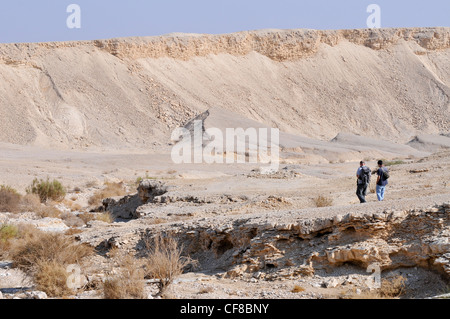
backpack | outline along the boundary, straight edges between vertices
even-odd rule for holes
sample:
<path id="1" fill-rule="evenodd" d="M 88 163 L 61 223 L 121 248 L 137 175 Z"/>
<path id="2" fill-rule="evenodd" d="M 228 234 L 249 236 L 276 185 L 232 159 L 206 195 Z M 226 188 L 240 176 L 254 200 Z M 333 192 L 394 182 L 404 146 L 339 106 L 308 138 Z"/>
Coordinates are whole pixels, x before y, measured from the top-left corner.
<path id="1" fill-rule="evenodd" d="M 371 174 L 371 170 L 367 166 L 363 166 L 360 174 L 359 179 L 362 180 L 363 184 L 370 184 Z"/>
<path id="2" fill-rule="evenodd" d="M 390 178 L 390 174 L 388 169 L 387 168 L 383 168 L 382 171 L 383 172 L 382 176 L 383 180 L 388 180 Z"/>

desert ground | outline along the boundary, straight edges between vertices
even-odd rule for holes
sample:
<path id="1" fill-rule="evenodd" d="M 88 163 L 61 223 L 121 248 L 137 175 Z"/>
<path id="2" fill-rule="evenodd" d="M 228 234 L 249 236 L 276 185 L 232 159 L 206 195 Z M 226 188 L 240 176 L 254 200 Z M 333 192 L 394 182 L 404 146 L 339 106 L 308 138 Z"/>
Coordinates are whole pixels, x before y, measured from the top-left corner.
<path id="1" fill-rule="evenodd" d="M 11 211 L 0 212 L 0 225 L 31 225 L 43 233 L 59 234 L 94 251 L 77 263 L 81 285 L 64 297 L 83 299 L 105 298 L 104 282 L 123 273 L 125 256 L 131 256 L 136 264 L 144 261 L 149 248 L 160 235 L 176 239 L 182 259 L 188 256 L 196 262 L 185 266 L 163 294 L 158 293 L 158 279 L 141 276 L 142 298 L 208 299 L 284 299 L 429 298 L 449 294 L 450 264 L 450 37 L 449 28 L 322 31 L 308 30 L 264 30 L 217 36 L 176 34 L 160 37 L 119 39 L 84 42 L 0 45 L 0 112 L 2 128 L 0 134 L 0 184 L 14 188 L 23 199 L 34 178 L 58 180 L 66 190 L 65 198 Z M 192 130 L 193 120 L 201 121 L 204 129 L 251 128 L 275 128 L 280 129 L 278 171 L 266 171 L 263 163 L 198 164 L 190 163 L 175 164 L 170 152 L 177 143 L 170 135 L 177 126 Z M 35 272 L 19 267 L 11 252 L 24 238 L 13 238 L 0 247 L 0 298 L 60 298 L 39 288 Z M 365 205 L 356 198 L 356 171 L 362 159 L 374 171 L 382 158 L 391 172 L 385 202 L 378 202 L 373 177 Z M 377 278 L 369 271 L 375 267 L 380 271 Z M 97 219 L 107 213 L 111 220 Z M 379 280 L 381 285 L 373 288 L 373 280 Z"/>

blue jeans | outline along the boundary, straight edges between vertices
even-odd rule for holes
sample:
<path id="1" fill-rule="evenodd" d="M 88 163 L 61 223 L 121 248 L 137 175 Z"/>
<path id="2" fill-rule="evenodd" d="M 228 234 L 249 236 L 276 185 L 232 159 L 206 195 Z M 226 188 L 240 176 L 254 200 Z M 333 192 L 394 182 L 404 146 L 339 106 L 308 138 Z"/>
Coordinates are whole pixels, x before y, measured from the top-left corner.
<path id="1" fill-rule="evenodd" d="M 384 201 L 386 186 L 381 186 L 377 185 L 376 190 L 377 196 L 379 201 Z"/>

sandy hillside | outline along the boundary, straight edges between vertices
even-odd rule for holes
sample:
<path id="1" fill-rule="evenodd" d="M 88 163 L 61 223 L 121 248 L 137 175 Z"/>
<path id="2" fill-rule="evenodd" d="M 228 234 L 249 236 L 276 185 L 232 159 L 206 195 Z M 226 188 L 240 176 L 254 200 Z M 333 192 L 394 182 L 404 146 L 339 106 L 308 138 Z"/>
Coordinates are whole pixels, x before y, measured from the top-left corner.
<path id="1" fill-rule="evenodd" d="M 167 144 L 172 130 L 213 107 L 219 107 L 268 126 L 278 127 L 285 133 L 329 142 L 339 134 L 353 134 L 405 144 L 411 141 L 413 147 L 427 139 L 421 138 L 414 142 L 415 137 L 422 134 L 437 135 L 449 133 L 450 33 L 449 28 L 321 31 L 309 30 L 265 30 L 222 35 L 173 34 L 159 37 L 118 39 L 78 42 L 0 45 L 0 114 L 2 126 L 0 142 L 68 149 L 157 149 Z M 419 149 L 429 151 L 428 145 Z"/>

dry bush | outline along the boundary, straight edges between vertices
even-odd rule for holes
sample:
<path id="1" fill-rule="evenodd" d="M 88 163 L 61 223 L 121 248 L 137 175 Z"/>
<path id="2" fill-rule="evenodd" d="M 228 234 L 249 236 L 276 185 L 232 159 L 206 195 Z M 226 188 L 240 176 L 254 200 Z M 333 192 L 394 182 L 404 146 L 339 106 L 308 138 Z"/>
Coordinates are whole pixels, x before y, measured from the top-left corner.
<path id="1" fill-rule="evenodd" d="M 0 225 L 0 258 L 5 258 L 10 246 L 10 243 L 12 239 L 17 237 L 19 232 L 18 227 L 14 225 L 5 224 L 1 224 L 3 225 Z"/>
<path id="2" fill-rule="evenodd" d="M 66 267 L 62 264 L 54 260 L 47 260 L 45 261 L 38 261 L 36 264 L 36 269 L 34 275 L 34 280 L 37 289 L 46 293 L 50 297 L 65 297 L 71 295 L 74 291 L 69 288 L 67 284 L 67 281 L 69 277 L 69 273 L 66 271 Z"/>
<path id="3" fill-rule="evenodd" d="M 95 218 L 96 220 L 104 222 L 110 224 L 114 222 L 114 218 L 112 214 L 109 212 L 105 212 L 103 213 L 97 214 Z"/>
<path id="4" fill-rule="evenodd" d="M 330 198 L 325 196 L 320 195 L 320 196 L 317 197 L 313 199 L 314 203 L 316 207 L 328 207 L 333 205 L 333 199 Z"/>
<path id="5" fill-rule="evenodd" d="M 107 223 L 111 223 L 115 220 L 114 219 L 111 213 L 107 212 L 103 212 L 105 213 L 87 213 L 79 214 L 78 217 L 79 218 L 87 225 L 90 221 L 96 220 L 101 221 Z"/>
<path id="6" fill-rule="evenodd" d="M 93 205 L 100 206 L 102 203 L 103 199 L 120 196 L 124 196 L 128 194 L 127 193 L 124 187 L 123 183 L 105 183 L 105 187 L 104 188 L 97 191 L 89 198 L 88 203 L 89 205 Z"/>
<path id="7" fill-rule="evenodd" d="M 341 299 L 394 299 L 398 298 L 402 296 L 406 293 L 406 283 L 407 279 L 400 275 L 387 279 L 383 279 L 381 283 L 381 288 L 375 290 L 365 291 L 358 294 L 353 290 L 352 291 L 348 291 L 340 296 Z"/>
<path id="8" fill-rule="evenodd" d="M 30 225 L 18 225 L 18 230 L 9 242 L 10 243 L 6 252 L 6 257 L 13 262 L 13 267 L 16 267 L 28 273 L 33 279 L 38 289 L 45 292 L 51 297 L 63 297 L 72 293 L 67 284 L 67 279 L 69 275 L 66 270 L 67 266 L 73 264 L 80 264 L 80 261 L 93 253 L 93 249 L 89 247 L 76 243 L 74 239 L 61 234 L 51 233 L 45 233 Z"/>
<path id="9" fill-rule="evenodd" d="M 27 229 L 25 233 L 21 233 L 19 228 L 19 238 L 12 243 L 9 253 L 9 257 L 13 262 L 13 266 L 21 269 L 27 272 L 32 272 L 36 271 L 36 266 L 38 262 L 54 261 L 62 265 L 79 264 L 82 259 L 92 254 L 94 250 L 87 246 L 76 243 L 74 239 L 58 233 L 45 233 L 35 228 L 34 230 Z"/>
<path id="10" fill-rule="evenodd" d="M 295 285 L 291 292 L 294 293 L 300 293 L 305 291 L 305 288 L 301 287 L 302 286 Z"/>
<path id="11" fill-rule="evenodd" d="M 82 210 L 82 206 L 74 202 L 74 200 L 70 199 L 72 200 L 65 200 L 61 203 L 63 204 L 73 212 Z"/>
<path id="12" fill-rule="evenodd" d="M 0 188 L 0 212 L 10 212 L 14 213 L 19 211 L 19 206 L 21 199 L 21 195 L 14 189 L 8 186 L 1 185 Z"/>
<path id="13" fill-rule="evenodd" d="M 92 213 L 81 213 L 83 214 L 79 214 L 78 217 L 79 218 L 83 221 L 86 226 L 90 221 L 91 221 L 96 219 L 95 215 Z"/>
<path id="14" fill-rule="evenodd" d="M 199 290 L 198 294 L 206 294 L 214 292 L 214 288 L 210 286 L 206 287 L 204 287 Z"/>
<path id="15" fill-rule="evenodd" d="M 381 297 L 392 298 L 398 298 L 405 294 L 406 292 L 406 284 L 407 280 L 404 276 L 398 275 L 390 279 L 383 279 L 381 283 L 381 287 L 379 291 L 379 293 Z"/>
<path id="16" fill-rule="evenodd" d="M 83 231 L 77 228 L 69 228 L 64 234 L 67 236 L 71 236 L 79 234 L 83 232 Z"/>
<path id="17" fill-rule="evenodd" d="M 0 227 L 0 241 L 3 242 L 9 241 L 9 240 L 18 236 L 18 233 L 19 231 L 17 226 L 13 225 L 6 224 L 2 224 Z"/>
<path id="18" fill-rule="evenodd" d="M 83 220 L 77 216 L 71 213 L 66 213 L 68 212 L 61 214 L 61 219 L 65 222 L 63 223 L 69 227 L 83 227 L 85 224 Z"/>
<path id="19" fill-rule="evenodd" d="M 59 181 L 55 179 L 52 181 L 47 177 L 46 181 L 42 179 L 38 180 L 37 178 L 33 180 L 32 184 L 27 188 L 26 192 L 29 194 L 37 194 L 39 197 L 42 203 L 46 202 L 50 199 L 59 202 L 63 200 L 66 194 L 66 191 L 63 185 Z"/>
<path id="20" fill-rule="evenodd" d="M 177 277 L 183 273 L 183 269 L 187 266 L 196 262 L 191 259 L 181 256 L 182 250 L 175 239 L 171 237 L 163 237 L 158 234 L 151 245 L 147 240 L 146 245 L 148 252 L 145 265 L 146 277 L 158 280 L 158 287 L 159 291 L 158 295 L 163 295 L 169 286 L 174 280 Z"/>
<path id="21" fill-rule="evenodd" d="M 106 279 L 103 284 L 103 295 L 104 299 L 143 299 L 146 297 L 144 291 L 145 286 L 144 273 L 143 269 L 136 259 L 131 256 L 127 255 L 125 256 L 116 256 L 115 258 L 119 260 L 118 262 L 120 267 L 117 272 Z"/>
<path id="22" fill-rule="evenodd" d="M 22 197 L 21 204 L 21 211 L 24 212 L 36 212 L 40 210 L 42 206 L 39 196 L 36 194 L 26 194 L 26 195 Z"/>
<path id="23" fill-rule="evenodd" d="M 46 205 L 40 207 L 36 210 L 35 211 L 36 215 L 41 218 L 61 218 L 62 212 L 55 207 Z"/>

